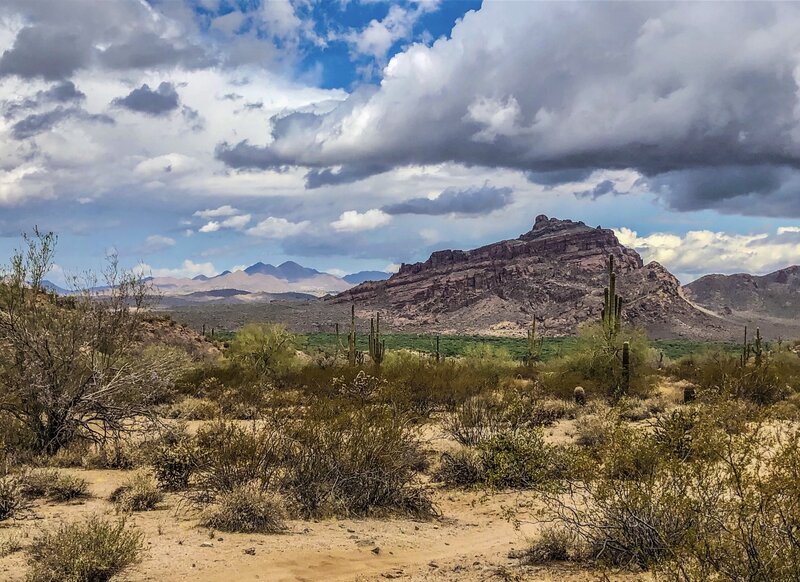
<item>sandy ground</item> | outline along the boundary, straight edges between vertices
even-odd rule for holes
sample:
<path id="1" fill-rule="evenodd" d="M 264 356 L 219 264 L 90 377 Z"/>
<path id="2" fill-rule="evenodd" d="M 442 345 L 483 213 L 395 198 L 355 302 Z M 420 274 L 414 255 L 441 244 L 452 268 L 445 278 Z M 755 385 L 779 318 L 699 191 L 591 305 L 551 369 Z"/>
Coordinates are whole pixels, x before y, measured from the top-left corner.
<path id="1" fill-rule="evenodd" d="M 539 504 L 530 492 L 488 493 L 484 491 L 435 489 L 434 500 L 443 518 L 426 522 L 403 519 L 379 519 L 291 521 L 287 534 L 261 535 L 214 532 L 198 526 L 197 515 L 179 495 L 169 494 L 160 509 L 134 514 L 127 519 L 145 534 L 147 549 L 142 562 L 116 579 L 127 581 L 307 581 L 322 580 L 326 582 L 393 579 L 431 581 L 455 581 L 522 580 L 584 582 L 592 580 L 653 580 L 649 575 L 589 570 L 579 565 L 567 564 L 527 567 L 509 557 L 509 552 L 525 548 L 544 525 L 537 520 Z M 64 469 L 89 481 L 91 497 L 68 504 L 37 501 L 26 519 L 0 523 L 0 544 L 10 536 L 22 536 L 22 550 L 0 558 L 0 580 L 23 581 L 26 574 L 26 547 L 38 531 L 94 514 L 116 518 L 114 506 L 106 499 L 130 475 L 127 471 Z M 420 426 L 420 439 L 430 455 L 453 448 L 454 443 L 433 425 Z M 564 420 L 544 430 L 548 441 L 562 444 L 574 440 L 575 420 Z M 682 393 L 678 385 L 659 386 L 661 396 L 674 403 Z M 509 508 L 522 523 L 517 529 L 506 517 Z"/>
<path id="2" fill-rule="evenodd" d="M 133 515 L 128 519 L 146 535 L 147 551 L 142 562 L 118 579 L 129 581 L 310 581 L 314 580 L 337 581 L 401 579 L 406 580 L 501 580 L 584 581 L 604 578 L 604 573 L 614 579 L 637 580 L 646 578 L 630 574 L 621 575 L 588 571 L 576 566 L 521 567 L 517 561 L 508 557 L 510 550 L 524 548 L 540 527 L 535 521 L 536 504 L 530 495 L 515 493 L 488 494 L 471 491 L 438 491 L 436 500 L 443 514 L 442 520 L 423 522 L 402 519 L 330 520 L 310 522 L 292 521 L 289 533 L 278 535 L 235 534 L 215 532 L 197 526 L 196 518 L 177 496 L 168 497 L 162 509 Z M 0 531 L 0 540 L 19 532 L 25 546 L 38 530 L 93 514 L 115 516 L 113 506 L 105 499 L 126 476 L 126 472 L 105 470 L 69 470 L 90 482 L 91 498 L 68 504 L 37 503 L 28 519 L 4 524 Z M 25 549 L 0 559 L 0 578 L 10 581 L 25 580 Z M 507 508 L 517 508 L 519 517 L 527 521 L 518 530 L 503 517 Z"/>

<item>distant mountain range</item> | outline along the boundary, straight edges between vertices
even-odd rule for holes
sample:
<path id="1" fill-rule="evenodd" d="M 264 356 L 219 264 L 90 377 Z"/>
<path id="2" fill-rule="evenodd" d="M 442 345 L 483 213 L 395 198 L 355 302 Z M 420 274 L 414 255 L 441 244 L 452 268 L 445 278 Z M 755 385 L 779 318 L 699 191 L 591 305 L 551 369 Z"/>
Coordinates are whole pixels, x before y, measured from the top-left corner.
<path id="1" fill-rule="evenodd" d="M 192 278 L 172 277 L 149 277 L 149 281 L 164 297 L 179 298 L 181 303 L 190 302 L 247 302 L 270 301 L 275 299 L 292 300 L 308 299 L 342 292 L 357 284 L 372 280 L 377 281 L 389 278 L 389 273 L 378 271 L 363 271 L 340 277 L 301 265 L 293 261 L 287 261 L 277 266 L 261 262 L 251 265 L 243 270 L 225 271 L 215 276 L 198 275 Z M 44 281 L 45 287 L 58 294 L 67 294 L 70 292 L 49 281 Z"/>

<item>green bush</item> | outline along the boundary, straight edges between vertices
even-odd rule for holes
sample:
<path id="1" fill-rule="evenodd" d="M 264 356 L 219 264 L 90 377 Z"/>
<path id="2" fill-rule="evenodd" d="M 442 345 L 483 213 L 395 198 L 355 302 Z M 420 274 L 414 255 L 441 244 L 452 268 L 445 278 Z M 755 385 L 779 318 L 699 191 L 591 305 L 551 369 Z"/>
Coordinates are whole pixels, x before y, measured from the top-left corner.
<path id="1" fill-rule="evenodd" d="M 282 324 L 269 323 L 271 324 L 248 324 L 241 328 L 231 342 L 228 354 L 231 360 L 247 368 L 254 370 L 257 374 L 275 378 L 285 375 L 296 363 L 295 353 L 296 353 L 297 338 Z"/>
<path id="2" fill-rule="evenodd" d="M 513 432 L 508 431 L 495 435 L 481 444 L 478 448 L 487 483 L 494 488 L 529 488 L 549 480 L 553 476 L 554 464 L 553 447 L 545 443 L 541 429 Z"/>
<path id="3" fill-rule="evenodd" d="M 104 582 L 139 561 L 143 547 L 143 538 L 142 534 L 126 526 L 125 519 L 113 522 L 93 516 L 82 522 L 61 525 L 55 530 L 47 532 L 34 540 L 30 550 L 30 570 L 28 578 L 31 582 Z"/>
<path id="4" fill-rule="evenodd" d="M 268 494 L 257 488 L 245 486 L 237 487 L 218 496 L 214 505 L 205 510 L 199 523 L 203 526 L 227 532 L 250 533 L 280 533 L 286 530 L 285 513 L 279 500 L 274 496 Z"/>
<path id="5" fill-rule="evenodd" d="M 88 496 L 88 484 L 86 480 L 76 476 L 65 474 L 59 474 L 55 480 L 47 487 L 46 495 L 50 500 L 63 502 L 78 498 Z"/>
<path id="6" fill-rule="evenodd" d="M 540 366 L 540 378 L 546 393 L 565 400 L 571 399 L 576 386 L 583 386 L 588 396 L 595 395 L 606 397 L 620 396 L 623 382 L 621 360 L 623 342 L 628 342 L 630 347 L 630 384 L 627 395 L 643 398 L 650 395 L 656 380 L 656 355 L 651 349 L 644 332 L 624 328 L 612 341 L 608 341 L 603 332 L 602 325 L 585 325 L 580 328 L 575 348 L 563 356 L 550 361 Z"/>

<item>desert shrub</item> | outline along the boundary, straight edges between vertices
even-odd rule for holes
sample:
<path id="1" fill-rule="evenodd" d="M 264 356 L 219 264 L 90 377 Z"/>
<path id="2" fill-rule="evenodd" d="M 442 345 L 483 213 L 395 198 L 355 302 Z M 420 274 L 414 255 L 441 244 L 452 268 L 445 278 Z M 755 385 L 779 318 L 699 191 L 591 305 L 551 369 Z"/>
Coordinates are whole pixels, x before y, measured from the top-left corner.
<path id="1" fill-rule="evenodd" d="M 297 364 L 295 359 L 297 339 L 283 324 L 269 323 L 271 324 L 248 324 L 241 328 L 231 342 L 228 352 L 228 357 L 235 362 L 254 371 L 258 374 L 272 378 L 277 378 L 285 374 Z"/>
<path id="2" fill-rule="evenodd" d="M 0 477 L 0 522 L 13 517 L 24 507 L 24 498 L 17 479 L 11 476 Z"/>
<path id="3" fill-rule="evenodd" d="M 67 474 L 59 474 L 56 478 L 47 488 L 46 494 L 47 498 L 53 501 L 67 501 L 78 498 L 88 496 L 88 484 L 86 480 L 80 477 Z"/>
<path id="4" fill-rule="evenodd" d="M 744 399 L 760 405 L 770 404 L 780 401 L 800 389 L 800 358 L 790 352 L 770 353 L 765 355 L 761 364 L 757 366 L 752 359 L 747 365 L 742 366 L 740 356 L 720 351 L 711 351 L 698 355 L 688 356 L 677 363 L 671 370 L 673 374 L 682 379 L 691 381 L 697 385 L 701 393 L 709 393 Z"/>
<path id="5" fill-rule="evenodd" d="M 443 422 L 443 430 L 461 445 L 468 446 L 476 446 L 498 432 L 503 427 L 503 411 L 498 408 L 497 404 L 484 397 L 474 397 L 456 406 L 455 410 L 444 417 Z"/>
<path id="6" fill-rule="evenodd" d="M 202 427 L 196 435 L 196 449 L 201 452 L 197 455 L 195 472 L 197 486 L 207 497 L 213 497 L 215 493 L 229 491 L 251 483 L 255 484 L 263 490 L 272 485 L 286 455 L 287 445 L 285 436 L 274 426 L 266 421 L 254 422 L 246 426 L 239 423 L 220 419 Z"/>
<path id="7" fill-rule="evenodd" d="M 462 448 L 450 453 L 446 452 L 441 455 L 439 463 L 432 477 L 435 482 L 439 482 L 451 487 L 467 487 L 485 482 L 486 476 L 479 455 L 473 449 Z"/>
<path id="8" fill-rule="evenodd" d="M 630 342 L 630 383 L 627 395 L 643 398 L 651 394 L 656 378 L 656 366 L 654 352 L 650 349 L 646 336 L 640 331 L 625 328 L 612 340 L 608 340 L 605 336 L 601 325 L 597 324 L 581 326 L 575 348 L 564 355 L 541 365 L 539 377 L 546 393 L 565 400 L 572 398 L 576 386 L 583 386 L 589 395 L 616 396 L 621 395 L 622 377 L 621 355 L 623 342 Z"/>
<path id="9" fill-rule="evenodd" d="M 541 483 L 553 477 L 554 462 L 553 447 L 545 443 L 541 429 L 535 430 L 513 432 L 507 431 L 495 435 L 480 445 L 479 450 L 482 465 L 489 485 L 496 488 L 527 488 Z"/>
<path id="10" fill-rule="evenodd" d="M 384 384 L 382 379 L 368 374 L 363 370 L 359 370 L 355 377 L 349 380 L 346 376 L 334 377 L 332 381 L 332 386 L 337 395 L 344 397 L 355 399 L 363 402 L 369 400 L 375 396 Z"/>
<path id="11" fill-rule="evenodd" d="M 614 437 L 605 448 L 590 477 L 573 481 L 555 494 L 544 492 L 545 500 L 563 525 L 587 546 L 592 559 L 614 565 L 652 570 L 668 579 L 693 580 L 796 580 L 800 551 L 795 539 L 800 513 L 800 431 L 794 427 L 751 420 L 740 427 L 733 423 L 717 423 L 730 410 L 723 408 L 668 422 L 676 424 L 677 443 L 687 429 L 692 436 L 690 455 L 665 454 L 662 445 L 671 450 L 676 440 L 622 427 L 627 438 Z M 620 471 L 621 467 L 632 467 L 631 456 L 649 456 L 646 470 Z"/>
<path id="12" fill-rule="evenodd" d="M 28 578 L 32 582 L 103 582 L 139 561 L 143 546 L 143 535 L 136 530 L 126 527 L 125 520 L 107 521 L 95 515 L 82 522 L 65 524 L 34 539 L 30 552 L 30 570 Z"/>
<path id="13" fill-rule="evenodd" d="M 20 491 L 27 499 L 32 499 L 45 497 L 53 501 L 67 501 L 88 495 L 88 484 L 85 479 L 50 469 L 35 469 L 24 471 L 17 476 Z"/>
<path id="14" fill-rule="evenodd" d="M 152 416 L 151 404 L 163 393 L 164 384 L 161 380 L 169 375 L 174 366 L 168 358 L 151 359 L 136 340 L 148 295 L 148 286 L 141 276 L 120 271 L 113 256 L 103 276 L 106 288 L 99 302 L 96 289 L 98 281 L 92 277 L 73 285 L 78 291 L 66 299 L 44 292 L 42 282 L 54 259 L 56 236 L 35 231 L 33 237 L 25 237 L 26 248 L 13 253 L 9 268 L 0 273 L 0 356 L 0 377 L 4 390 L 3 409 L 28 426 L 36 452 L 52 455 L 77 437 L 100 442 L 133 426 L 143 426 L 142 420 Z"/>
<path id="15" fill-rule="evenodd" d="M 127 512 L 132 512 L 147 511 L 155 509 L 164 499 L 164 494 L 158 487 L 152 476 L 143 472 L 139 472 L 129 478 L 119 487 L 112 492 L 109 500 L 115 504 L 120 511 Z"/>
<path id="16" fill-rule="evenodd" d="M 212 420 L 220 415 L 220 408 L 218 404 L 206 398 L 197 398 L 189 396 L 169 405 L 163 410 L 163 414 L 166 418 L 186 420 Z"/>
<path id="17" fill-rule="evenodd" d="M 340 402 L 321 402 L 312 404 L 303 417 L 288 427 L 292 443 L 288 461 L 288 474 L 283 484 L 289 499 L 299 514 L 306 516 L 316 516 L 328 514 L 354 516 L 395 513 L 424 517 L 432 516 L 436 512 L 427 493 L 416 480 L 414 467 L 418 462 L 418 445 L 409 432 L 406 419 L 398 416 L 386 407 L 361 407 L 343 411 Z"/>
<path id="18" fill-rule="evenodd" d="M 168 490 L 181 490 L 187 488 L 191 477 L 197 467 L 198 457 L 198 449 L 189 438 L 184 437 L 174 442 L 166 442 L 156 447 L 152 455 L 152 467 L 156 478 L 160 486 Z"/>
<path id="19" fill-rule="evenodd" d="M 577 540 L 575 534 L 563 526 L 551 526 L 543 529 L 539 536 L 519 557 L 524 564 L 530 564 L 534 565 L 568 561 L 580 557 L 577 548 Z"/>
<path id="20" fill-rule="evenodd" d="M 665 454 L 673 456 L 678 459 L 685 460 L 690 458 L 695 452 L 693 448 L 693 437 L 699 423 L 699 414 L 695 408 L 678 408 L 668 413 L 658 416 L 652 423 L 652 436 L 661 451 Z"/>
<path id="21" fill-rule="evenodd" d="M 205 510 L 199 522 L 202 526 L 228 532 L 251 533 L 279 533 L 286 530 L 285 513 L 279 499 L 257 488 L 245 486 L 240 486 L 219 495 L 213 505 Z"/>
<path id="22" fill-rule="evenodd" d="M 592 414 L 588 414 L 579 418 L 576 422 L 575 428 L 576 432 L 576 444 L 586 447 L 597 447 L 607 443 L 610 434 L 618 420 L 615 414 L 610 411 L 602 411 Z"/>

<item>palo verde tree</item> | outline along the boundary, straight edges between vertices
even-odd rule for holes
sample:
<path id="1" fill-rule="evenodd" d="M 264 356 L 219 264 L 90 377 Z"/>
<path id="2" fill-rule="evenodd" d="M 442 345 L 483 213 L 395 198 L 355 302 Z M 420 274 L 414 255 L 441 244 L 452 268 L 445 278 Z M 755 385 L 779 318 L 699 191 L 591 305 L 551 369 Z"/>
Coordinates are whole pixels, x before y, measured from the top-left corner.
<path id="1" fill-rule="evenodd" d="M 137 428 L 149 416 L 152 405 L 172 384 L 167 380 L 176 369 L 169 356 L 149 358 L 137 338 L 149 289 L 141 276 L 120 271 L 115 255 L 110 257 L 99 288 L 98 277 L 86 274 L 80 286 L 77 276 L 72 281 L 73 293 L 66 297 L 59 297 L 43 289 L 44 276 L 52 267 L 57 240 L 54 235 L 34 229 L 33 235 L 24 237 L 24 250 L 15 252 L 0 278 L 0 414 L 10 415 L 29 430 L 37 452 L 53 454 L 73 439 L 82 438 L 99 442 Z"/>

